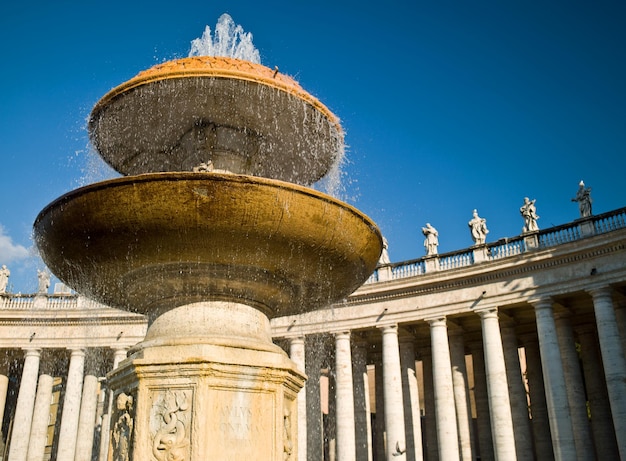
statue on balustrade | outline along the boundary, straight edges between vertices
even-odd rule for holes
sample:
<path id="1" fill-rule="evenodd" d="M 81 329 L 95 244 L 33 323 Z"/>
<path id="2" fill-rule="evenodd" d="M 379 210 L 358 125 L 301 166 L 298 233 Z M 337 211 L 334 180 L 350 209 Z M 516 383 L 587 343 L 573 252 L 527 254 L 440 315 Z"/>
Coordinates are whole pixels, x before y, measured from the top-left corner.
<path id="1" fill-rule="evenodd" d="M 50 275 L 47 271 L 43 270 L 44 271 L 38 270 L 38 294 L 47 294 L 50 284 Z"/>
<path id="2" fill-rule="evenodd" d="M 531 200 L 527 197 L 524 198 L 524 203 L 520 209 L 520 212 L 524 220 L 523 234 L 524 233 L 540 230 L 537 224 L 537 219 L 540 219 L 536 212 L 536 207 L 535 205 L 536 199 Z"/>
<path id="3" fill-rule="evenodd" d="M 484 244 L 486 240 L 486 236 L 489 232 L 486 224 L 486 219 L 479 217 L 476 208 L 473 211 L 473 218 L 467 223 L 470 228 L 471 234 L 473 240 L 476 245 L 480 244 Z"/>
<path id="4" fill-rule="evenodd" d="M 6 293 L 6 291 L 10 274 L 10 271 L 5 264 L 0 269 L 0 293 Z"/>
<path id="5" fill-rule="evenodd" d="M 383 246 L 381 254 L 378 263 L 378 265 L 388 265 L 391 263 L 390 258 L 388 252 L 388 243 L 387 239 L 383 236 Z"/>
<path id="6" fill-rule="evenodd" d="M 424 234 L 425 238 L 424 242 L 424 246 L 426 250 L 426 255 L 436 255 L 438 250 L 437 249 L 439 243 L 438 240 L 438 232 L 430 223 L 426 223 L 426 227 L 422 227 L 422 233 Z"/>
<path id="7" fill-rule="evenodd" d="M 579 184 L 579 187 L 575 197 L 570 200 L 578 203 L 579 207 L 580 217 L 583 218 L 588 217 L 592 215 L 592 208 L 591 189 L 590 187 L 586 188 L 584 182 L 581 180 Z"/>

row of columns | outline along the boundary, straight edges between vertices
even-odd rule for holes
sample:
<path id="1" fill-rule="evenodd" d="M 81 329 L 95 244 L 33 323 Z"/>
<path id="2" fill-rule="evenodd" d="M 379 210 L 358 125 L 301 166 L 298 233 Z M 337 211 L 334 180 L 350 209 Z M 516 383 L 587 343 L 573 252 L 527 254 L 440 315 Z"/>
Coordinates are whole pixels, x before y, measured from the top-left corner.
<path id="1" fill-rule="evenodd" d="M 582 347 L 582 371 L 570 318 L 564 314 L 555 315 L 552 298 L 540 298 L 532 302 L 538 332 L 521 336 L 527 376 L 522 375 L 518 338 L 513 325 L 505 315 L 500 320 L 497 308 L 475 309 L 481 320 L 482 342 L 465 344 L 459 327 L 444 316 L 425 319 L 430 327 L 430 354 L 422 355 L 425 400 L 427 446 L 423 447 L 413 339 L 402 338 L 397 325 L 381 326 L 382 354 L 372 357 L 376 367 L 376 394 L 377 450 L 374 454 L 370 438 L 364 452 L 359 452 L 365 443 L 354 433 L 361 403 L 355 394 L 365 380 L 354 368 L 362 369 L 362 358 L 355 359 L 365 348 L 351 346 L 356 342 L 349 331 L 335 333 L 335 357 L 336 459 L 340 461 L 357 459 L 422 460 L 425 453 L 428 459 L 451 460 L 474 460 L 479 452 L 482 460 L 525 460 L 542 459 L 569 460 L 626 459 L 626 368 L 624 364 L 623 338 L 619 331 L 609 287 L 591 291 L 597 325 L 575 331 Z M 478 434 L 474 434 L 469 398 L 468 375 L 465 364 L 465 346 L 469 347 L 473 360 L 474 392 Z M 303 337 L 291 342 L 291 355 L 305 371 Z M 299 459 L 307 461 L 307 445 L 301 441 Z M 300 428 L 306 427 L 307 416 L 300 413 Z M 373 431 L 366 420 L 367 435 Z M 595 345 L 597 328 L 599 347 Z M 365 408 L 370 405 L 365 394 Z M 589 418 L 589 410 L 593 419 L 593 428 Z M 300 408 L 308 408 L 305 401 Z"/>
<path id="2" fill-rule="evenodd" d="M 51 360 L 42 360 L 42 355 L 47 352 L 37 348 L 24 350 L 24 362 L 15 410 L 9 449 L 9 460 L 14 461 L 40 461 L 44 456 L 47 441 L 54 382 L 54 375 Z M 91 461 L 96 424 L 100 381 L 96 372 L 92 367 L 85 365 L 86 351 L 80 348 L 71 350 L 68 372 L 65 384 L 63 405 L 57 442 L 57 459 L 80 461 Z M 0 415 L 4 414 L 8 383 L 8 378 L 2 374 L 0 378 Z M 126 354 L 126 350 L 115 350 L 115 367 Z M 108 424 L 104 425 L 104 417 L 101 444 L 107 444 Z M 106 459 L 106 450 L 101 450 L 100 460 Z"/>

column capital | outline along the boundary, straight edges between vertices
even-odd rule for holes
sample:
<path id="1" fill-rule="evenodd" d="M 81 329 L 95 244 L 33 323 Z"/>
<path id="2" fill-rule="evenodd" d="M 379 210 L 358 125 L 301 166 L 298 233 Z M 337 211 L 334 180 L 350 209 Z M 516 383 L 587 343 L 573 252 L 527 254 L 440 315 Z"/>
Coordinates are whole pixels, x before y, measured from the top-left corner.
<path id="1" fill-rule="evenodd" d="M 473 311 L 481 317 L 481 319 L 494 318 L 498 319 L 498 308 L 496 307 L 485 307 L 487 308 L 482 308 L 476 309 Z"/>
<path id="2" fill-rule="evenodd" d="M 398 334 L 398 324 L 387 324 L 385 325 L 381 325 L 376 327 L 384 334 L 389 333 L 393 333 Z"/>
<path id="3" fill-rule="evenodd" d="M 424 320 L 429 323 L 431 328 L 436 327 L 447 327 L 447 321 L 446 316 L 439 316 L 435 317 L 425 318 Z"/>
<path id="4" fill-rule="evenodd" d="M 39 357 L 41 355 L 42 349 L 40 348 L 23 348 L 24 356 L 24 357 L 31 356 L 35 356 Z"/>
<path id="5" fill-rule="evenodd" d="M 335 339 L 350 339 L 351 335 L 351 331 L 349 330 L 345 330 L 343 331 L 336 332 L 334 333 Z"/>
<path id="6" fill-rule="evenodd" d="M 290 344 L 304 344 L 305 339 L 304 335 L 300 336 L 287 338 Z"/>
<path id="7" fill-rule="evenodd" d="M 541 297 L 530 299 L 529 302 L 534 308 L 536 310 L 540 310 L 549 308 L 552 309 L 553 305 L 554 302 L 552 298 L 548 296 L 544 296 L 546 297 Z"/>
<path id="8" fill-rule="evenodd" d="M 613 288 L 607 285 L 605 285 L 586 290 L 591 295 L 594 300 L 604 298 L 608 298 L 612 300 Z"/>

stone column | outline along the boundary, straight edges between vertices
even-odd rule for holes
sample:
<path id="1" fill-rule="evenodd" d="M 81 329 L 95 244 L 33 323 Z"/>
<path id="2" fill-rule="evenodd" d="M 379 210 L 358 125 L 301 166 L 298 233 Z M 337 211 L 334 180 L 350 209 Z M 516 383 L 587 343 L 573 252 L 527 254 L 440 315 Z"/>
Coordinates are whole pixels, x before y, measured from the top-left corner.
<path id="1" fill-rule="evenodd" d="M 298 449 L 298 459 L 305 460 L 307 459 L 307 430 L 306 423 L 307 419 L 306 408 L 306 393 L 305 389 L 301 389 L 297 398 L 297 405 L 298 413 L 297 417 Z M 304 337 L 299 337 L 295 338 L 291 338 L 289 343 L 290 349 L 290 357 L 297 366 L 300 371 L 305 372 L 305 341 Z"/>
<path id="2" fill-rule="evenodd" d="M 474 378 L 474 390 L 477 418 L 478 441 L 481 461 L 494 461 L 494 452 L 489 411 L 489 400 L 486 380 L 485 365 L 482 342 L 471 342 L 469 345 L 472 355 L 472 359 Z"/>
<path id="3" fill-rule="evenodd" d="M 32 422 L 36 391 L 40 358 L 40 349 L 27 349 L 25 352 L 25 358 L 18 397 L 15 410 L 13 430 L 10 444 L 9 457 L 10 461 L 21 461 L 26 460 L 27 456 Z"/>
<path id="4" fill-rule="evenodd" d="M 458 437 L 451 367 L 450 354 L 448 342 L 446 319 L 442 318 L 427 319 L 430 325 L 434 395 L 437 426 L 438 450 L 440 460 L 444 461 L 451 460 L 457 460 L 460 456 L 458 444 Z"/>
<path id="5" fill-rule="evenodd" d="M 465 461 L 471 461 L 473 456 L 472 423 L 471 412 L 469 402 L 469 389 L 467 381 L 467 373 L 465 359 L 465 353 L 462 330 L 458 327 L 452 327 L 448 328 L 450 353 L 452 369 L 452 378 L 459 440 L 460 460 Z"/>
<path id="6" fill-rule="evenodd" d="M 371 415 L 369 383 L 367 368 L 367 349 L 368 345 L 367 341 L 361 339 L 355 343 L 353 351 L 353 370 L 355 413 L 356 447 L 356 460 L 372 461 L 373 457 L 372 448 L 372 438 Z"/>
<path id="7" fill-rule="evenodd" d="M 383 386 L 385 410 L 385 425 L 387 437 L 386 452 L 386 458 L 388 461 L 395 460 L 406 460 L 406 449 L 402 385 L 398 333 L 398 329 L 397 325 L 381 327 L 382 333 Z"/>
<path id="8" fill-rule="evenodd" d="M 33 420 L 31 426 L 31 430 L 27 458 L 28 461 L 41 461 L 44 457 L 47 438 L 48 425 L 50 416 L 50 404 L 52 399 L 52 395 L 54 378 L 51 369 L 51 364 L 47 358 L 42 365 L 38 381 L 34 407 L 33 412 Z"/>
<path id="9" fill-rule="evenodd" d="M 546 298 L 542 298 L 534 303 L 541 360 L 546 394 L 546 398 L 551 431 L 552 441 L 555 459 L 559 461 L 569 461 L 577 459 L 574 437 L 567 396 L 565 377 L 557 338 L 555 322 L 553 314 L 552 301 Z"/>
<path id="10" fill-rule="evenodd" d="M 110 436 L 110 422 L 112 406 L 113 393 L 107 388 L 108 397 L 106 400 L 107 404 L 107 408 L 102 417 L 100 443 L 98 461 L 107 461 Z M 116 369 L 121 361 L 125 359 L 127 355 L 127 349 L 115 349 L 114 353 L 112 369 Z"/>
<path id="11" fill-rule="evenodd" d="M 305 371 L 308 377 L 305 387 L 307 406 L 307 410 L 306 414 L 307 420 L 307 457 L 301 461 L 319 461 L 323 452 L 323 437 L 320 381 L 322 365 L 322 357 L 325 351 L 324 342 L 320 335 L 306 335 L 305 352 Z"/>
<path id="12" fill-rule="evenodd" d="M 559 347 L 561 354 L 571 418 L 578 461 L 591 461 L 595 459 L 595 455 L 587 409 L 587 398 L 580 368 L 579 360 L 568 312 L 555 313 L 555 323 Z"/>
<path id="13" fill-rule="evenodd" d="M 622 345 L 622 349 L 626 355 L 626 301 L 622 300 L 619 304 L 615 305 L 615 312 L 618 329 L 621 337 Z"/>
<path id="14" fill-rule="evenodd" d="M 100 385 L 98 379 L 98 374 L 95 365 L 95 357 L 90 357 L 91 359 L 88 364 L 87 370 L 84 377 L 77 436 L 76 445 L 76 452 L 74 461 L 91 461 L 93 447 L 98 394 Z"/>
<path id="15" fill-rule="evenodd" d="M 619 458 L 616 436 L 613 426 L 609 401 L 606 386 L 605 376 L 594 325 L 586 325 L 576 330 L 580 346 L 580 352 L 591 418 L 591 427 L 597 459 L 602 460 L 610 460 Z"/>
<path id="16" fill-rule="evenodd" d="M 545 460 L 549 461 L 554 459 L 550 426 L 546 398 L 542 367 L 537 336 L 533 334 L 531 335 L 525 335 L 521 337 L 524 347 L 526 363 L 526 373 L 529 389 L 531 418 L 531 425 L 533 434 L 535 457 L 538 460 Z"/>
<path id="17" fill-rule="evenodd" d="M 515 441 L 516 453 L 518 461 L 533 461 L 533 443 L 532 434 L 528 410 L 528 402 L 520 365 L 518 345 L 517 339 L 514 327 L 510 325 L 506 326 L 501 324 L 501 332 L 505 364 L 510 396 L 511 412 L 515 437 Z"/>
<path id="18" fill-rule="evenodd" d="M 385 432 L 385 418 L 384 391 L 383 368 L 383 362 L 382 353 L 372 353 L 372 357 L 375 367 L 375 404 L 376 408 L 375 431 L 375 444 L 374 448 L 375 454 L 374 459 L 379 460 L 384 460 L 386 451 L 385 444 L 386 439 Z"/>
<path id="19" fill-rule="evenodd" d="M 593 298 L 594 310 L 602 359 L 613 421 L 621 459 L 626 459 L 626 362 L 612 301 L 612 291 L 608 286 L 590 291 Z"/>
<path id="20" fill-rule="evenodd" d="M 71 354 L 63 404 L 63 409 L 60 429 L 59 433 L 57 457 L 64 460 L 73 460 L 75 455 L 78 427 L 83 379 L 85 353 L 84 349 L 73 349 Z"/>
<path id="21" fill-rule="evenodd" d="M 2 427 L 8 389 L 9 383 L 9 368 L 8 363 L 9 358 L 8 353 L 0 363 L 0 428 Z M 0 448 L 4 449 L 4 441 L 2 436 L 0 434 Z"/>
<path id="22" fill-rule="evenodd" d="M 426 447 L 425 451 L 427 461 L 434 461 L 438 460 L 438 446 L 436 426 L 434 388 L 433 383 L 432 360 L 432 353 L 431 348 L 424 348 L 421 352 L 423 378 L 424 398 L 424 429 Z"/>
<path id="23" fill-rule="evenodd" d="M 336 431 L 337 461 L 350 461 L 356 458 L 355 442 L 354 409 L 354 404 L 352 370 L 351 355 L 350 332 L 343 332 L 335 334 L 336 354 Z"/>
<path id="24" fill-rule="evenodd" d="M 414 345 L 412 336 L 401 336 L 399 345 L 400 349 L 400 360 L 402 371 L 402 392 L 404 404 L 405 426 L 407 447 L 407 460 L 412 461 L 423 461 L 422 437 L 420 407 L 419 393 L 416 372 L 416 358 Z"/>
<path id="25" fill-rule="evenodd" d="M 513 428 L 510 401 L 502 341 L 500 332 L 497 309 L 493 309 L 482 309 L 477 311 L 481 318 L 487 387 L 488 391 L 491 425 L 495 459 L 501 461 L 516 460 L 515 440 Z"/>

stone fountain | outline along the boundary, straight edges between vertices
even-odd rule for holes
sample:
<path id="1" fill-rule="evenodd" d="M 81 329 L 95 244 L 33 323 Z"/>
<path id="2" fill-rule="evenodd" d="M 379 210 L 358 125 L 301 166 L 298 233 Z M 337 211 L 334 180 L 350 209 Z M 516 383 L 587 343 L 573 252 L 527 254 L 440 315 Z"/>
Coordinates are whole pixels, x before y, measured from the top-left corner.
<path id="1" fill-rule="evenodd" d="M 71 191 L 48 205 L 34 221 L 35 237 L 45 264 L 65 283 L 79 292 L 111 306 L 148 315 L 150 325 L 147 335 L 108 378 L 113 395 L 109 460 L 295 460 L 297 456 L 296 396 L 306 377 L 271 339 L 269 319 L 319 308 L 340 301 L 364 282 L 376 266 L 383 245 L 376 225 L 356 208 L 309 187 L 326 175 L 343 149 L 343 133 L 337 117 L 292 79 L 271 68 L 239 59 L 203 56 L 166 62 L 145 71 L 106 94 L 94 107 L 89 122 L 89 135 L 97 151 L 122 176 Z"/>

